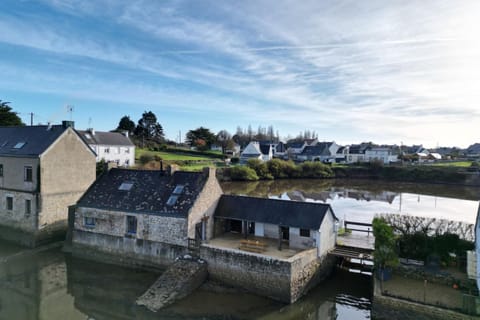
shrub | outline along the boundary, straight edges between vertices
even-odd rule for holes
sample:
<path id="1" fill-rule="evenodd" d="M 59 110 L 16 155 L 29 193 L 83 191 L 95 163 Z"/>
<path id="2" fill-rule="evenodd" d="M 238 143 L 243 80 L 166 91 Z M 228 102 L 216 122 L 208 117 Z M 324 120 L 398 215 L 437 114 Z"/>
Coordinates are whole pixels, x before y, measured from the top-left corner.
<path id="1" fill-rule="evenodd" d="M 320 162 L 305 162 L 300 165 L 301 173 L 301 177 L 306 178 L 330 178 L 334 176 L 332 169 L 328 166 Z"/>
<path id="2" fill-rule="evenodd" d="M 374 218 L 372 223 L 373 227 L 373 231 L 375 238 L 375 244 L 374 261 L 376 266 L 382 269 L 388 267 L 395 267 L 398 263 L 398 257 L 395 251 L 396 246 L 396 242 L 392 227 L 386 223 L 385 219 L 376 217 Z"/>
<path id="3" fill-rule="evenodd" d="M 149 162 L 154 160 L 154 156 L 152 154 L 148 153 L 145 153 L 141 155 L 139 159 L 141 164 L 144 165 L 148 163 Z"/>
<path id="4" fill-rule="evenodd" d="M 244 166 L 236 166 L 229 169 L 230 177 L 233 180 L 254 181 L 259 180 L 259 178 L 256 172 L 252 168 Z"/>
<path id="5" fill-rule="evenodd" d="M 270 173 L 268 167 L 266 163 L 258 159 L 249 159 L 247 162 L 247 167 L 251 168 L 251 169 L 255 170 L 256 173 L 259 179 L 273 179 L 273 177 Z"/>
<path id="6" fill-rule="evenodd" d="M 239 162 L 239 158 L 237 157 L 232 157 L 230 161 L 231 164 L 238 164 Z"/>

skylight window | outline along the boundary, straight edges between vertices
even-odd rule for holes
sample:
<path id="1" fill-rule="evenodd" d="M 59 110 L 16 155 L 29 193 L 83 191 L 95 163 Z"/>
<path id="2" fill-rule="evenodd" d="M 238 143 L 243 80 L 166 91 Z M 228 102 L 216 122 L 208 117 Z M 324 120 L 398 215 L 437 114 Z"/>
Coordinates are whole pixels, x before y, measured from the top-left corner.
<path id="1" fill-rule="evenodd" d="M 184 185 L 177 185 L 174 190 L 172 194 L 177 195 L 183 194 L 182 193 L 184 189 Z"/>
<path id="2" fill-rule="evenodd" d="M 133 182 L 123 182 L 118 189 L 118 190 L 125 191 L 130 191 L 133 186 Z"/>
<path id="3" fill-rule="evenodd" d="M 176 203 L 178 199 L 178 195 L 171 195 L 168 200 L 167 203 L 168 206 L 172 206 Z"/>
<path id="4" fill-rule="evenodd" d="M 90 134 L 85 134 L 85 136 L 87 139 L 91 139 L 91 138 Z"/>
<path id="5" fill-rule="evenodd" d="M 19 142 L 12 148 L 16 149 L 20 149 L 27 143 L 25 142 Z"/>

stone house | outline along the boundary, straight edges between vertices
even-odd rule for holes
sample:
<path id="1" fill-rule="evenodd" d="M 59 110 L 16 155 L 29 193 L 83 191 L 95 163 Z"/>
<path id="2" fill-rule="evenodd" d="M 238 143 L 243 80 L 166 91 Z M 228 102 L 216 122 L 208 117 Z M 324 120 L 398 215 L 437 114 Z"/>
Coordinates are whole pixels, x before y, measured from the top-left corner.
<path id="1" fill-rule="evenodd" d="M 112 169 L 98 179 L 78 202 L 74 211 L 70 214 L 69 221 L 72 232 L 72 250 L 75 254 L 92 256 L 96 253 L 101 253 L 105 256 L 111 255 L 116 261 L 118 257 L 146 265 L 167 265 L 180 255 L 187 253 L 190 239 L 207 240 L 213 236 L 213 213 L 222 192 L 213 168 L 206 168 L 201 172 L 190 172 L 178 171 L 174 165 L 166 171 L 148 171 L 121 169 Z"/>
<path id="2" fill-rule="evenodd" d="M 95 179 L 95 155 L 73 128 L 73 122 L 64 121 L 62 125 L 10 127 L 0 127 L 0 237 L 30 246 L 34 246 L 58 236 L 64 237 L 67 224 L 68 206 L 74 204 L 83 194 Z"/>
<path id="3" fill-rule="evenodd" d="M 305 250 L 317 248 L 317 257 L 323 257 L 334 248 L 336 239 L 336 224 L 338 220 L 329 204 L 293 201 L 230 195 L 222 195 L 215 211 L 215 232 L 214 237 L 223 235 L 225 233 L 232 232 L 264 238 L 277 239 L 279 248 L 283 245 L 291 248 Z"/>
<path id="4" fill-rule="evenodd" d="M 89 129 L 86 131 L 78 131 L 84 140 L 97 155 L 96 160 L 98 162 L 102 160 L 115 163 L 119 166 L 127 167 L 135 165 L 135 146 L 128 137 L 128 132 L 123 133 L 117 132 L 104 132 L 96 131 L 93 129 Z"/>

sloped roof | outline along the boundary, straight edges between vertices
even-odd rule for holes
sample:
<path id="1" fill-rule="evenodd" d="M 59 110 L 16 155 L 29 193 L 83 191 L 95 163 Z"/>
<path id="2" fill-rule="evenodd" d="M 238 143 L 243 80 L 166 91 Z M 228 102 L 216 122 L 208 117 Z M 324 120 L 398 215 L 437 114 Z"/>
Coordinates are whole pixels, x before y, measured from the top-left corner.
<path id="1" fill-rule="evenodd" d="M 118 132 L 107 132 L 93 131 L 94 132 L 89 131 L 78 131 L 88 144 L 99 145 L 123 146 L 134 146 L 134 144 L 124 135 Z"/>
<path id="2" fill-rule="evenodd" d="M 466 149 L 467 153 L 471 153 L 469 154 L 476 153 L 474 154 L 480 153 L 480 143 L 476 143 L 471 145 Z"/>
<path id="3" fill-rule="evenodd" d="M 222 195 L 216 209 L 215 214 L 215 218 L 225 218 L 251 221 L 305 229 L 319 230 L 325 216 L 330 209 L 334 218 L 337 219 L 334 214 L 329 204 L 282 200 L 231 195 Z"/>
<path id="4" fill-rule="evenodd" d="M 194 204 L 195 200 L 203 188 L 208 178 L 208 174 L 201 172 L 188 172 L 180 171 L 174 172 L 172 176 L 167 175 L 162 171 L 155 171 L 120 169 L 114 168 L 103 175 L 90 187 L 77 204 L 80 207 L 85 207 L 133 213 L 136 213 L 181 216 L 186 217 L 190 209 Z M 183 190 L 178 193 L 178 198 L 173 205 L 166 205 L 177 186 L 183 186 Z M 126 187 L 120 190 L 123 183 Z"/>
<path id="5" fill-rule="evenodd" d="M 303 155 L 318 156 L 323 155 L 327 156 L 330 155 L 329 144 L 327 143 L 318 143 L 317 145 L 313 146 L 306 146 L 303 150 L 301 154 Z"/>
<path id="6" fill-rule="evenodd" d="M 260 144 L 260 150 L 263 155 L 269 155 L 271 150 L 271 145 L 269 144 Z"/>
<path id="7" fill-rule="evenodd" d="M 260 156 L 261 154 L 260 147 L 258 143 L 259 142 L 250 142 L 247 146 L 242 153 L 242 156 L 247 155 L 256 155 Z"/>
<path id="8" fill-rule="evenodd" d="M 28 126 L 6 127 L 0 127 L 0 156 L 38 157 L 67 130 L 67 127 L 60 125 L 54 125 L 50 126 L 42 125 L 37 126 Z"/>

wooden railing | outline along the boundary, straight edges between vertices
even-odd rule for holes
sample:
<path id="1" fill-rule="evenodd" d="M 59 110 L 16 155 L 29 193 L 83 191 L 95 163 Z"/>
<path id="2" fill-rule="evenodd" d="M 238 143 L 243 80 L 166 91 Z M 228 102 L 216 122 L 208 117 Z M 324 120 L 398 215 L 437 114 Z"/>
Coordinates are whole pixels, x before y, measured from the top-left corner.
<path id="1" fill-rule="evenodd" d="M 365 223 L 350 221 L 344 220 L 345 231 L 354 231 L 363 232 L 367 233 L 368 237 L 373 231 L 372 224 L 370 223 Z M 368 227 L 366 229 L 364 228 L 350 228 L 348 227 L 349 225 L 354 226 Z"/>

